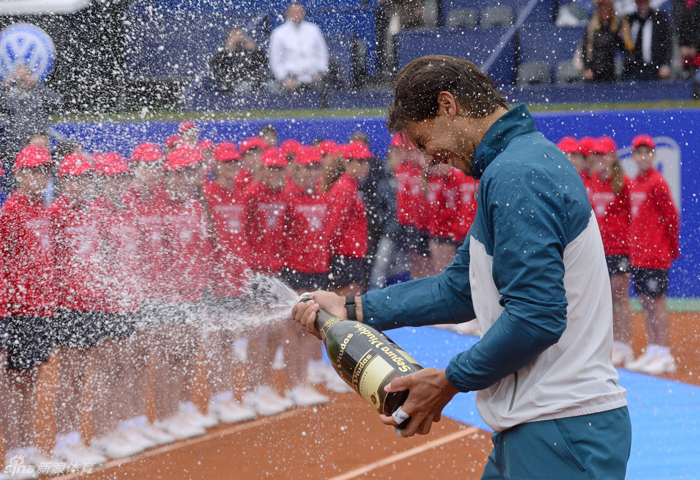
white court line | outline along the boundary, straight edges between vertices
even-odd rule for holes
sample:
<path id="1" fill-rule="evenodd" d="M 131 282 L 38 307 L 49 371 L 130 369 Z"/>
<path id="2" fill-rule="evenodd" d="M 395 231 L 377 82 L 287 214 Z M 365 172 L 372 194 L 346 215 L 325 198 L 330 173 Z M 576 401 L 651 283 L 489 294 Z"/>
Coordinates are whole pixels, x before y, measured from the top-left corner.
<path id="1" fill-rule="evenodd" d="M 476 427 L 470 427 L 439 438 L 400 453 L 393 455 L 351 471 L 331 478 L 328 480 L 348 480 L 352 479 L 376 469 L 389 465 L 418 454 L 475 433 L 480 430 Z"/>
<path id="2" fill-rule="evenodd" d="M 147 450 L 135 456 L 120 460 L 113 460 L 109 461 L 105 464 L 93 469 L 91 473 L 96 473 L 116 467 L 143 460 L 143 459 L 166 453 L 200 443 L 215 439 L 220 439 L 229 435 L 253 428 L 258 427 L 270 422 L 293 417 L 300 414 L 307 413 L 310 407 L 289 410 L 280 414 L 250 421 L 234 426 L 230 428 L 208 433 L 204 435 Z M 85 472 L 79 471 L 58 477 L 57 480 L 70 480 L 90 475 Z"/>

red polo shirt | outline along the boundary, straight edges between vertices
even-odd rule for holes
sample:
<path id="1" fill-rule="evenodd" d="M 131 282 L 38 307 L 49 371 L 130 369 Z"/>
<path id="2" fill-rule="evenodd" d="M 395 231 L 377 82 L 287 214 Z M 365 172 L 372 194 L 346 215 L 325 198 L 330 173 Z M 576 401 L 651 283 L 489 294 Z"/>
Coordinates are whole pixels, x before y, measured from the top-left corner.
<path id="1" fill-rule="evenodd" d="M 284 250 L 286 257 L 286 267 L 303 273 L 327 273 L 330 265 L 330 247 L 328 231 L 326 226 L 328 221 L 328 207 L 326 197 L 320 191 L 309 193 L 303 190 L 295 183 L 289 182 L 285 192 L 287 197 L 288 207 L 285 223 Z"/>

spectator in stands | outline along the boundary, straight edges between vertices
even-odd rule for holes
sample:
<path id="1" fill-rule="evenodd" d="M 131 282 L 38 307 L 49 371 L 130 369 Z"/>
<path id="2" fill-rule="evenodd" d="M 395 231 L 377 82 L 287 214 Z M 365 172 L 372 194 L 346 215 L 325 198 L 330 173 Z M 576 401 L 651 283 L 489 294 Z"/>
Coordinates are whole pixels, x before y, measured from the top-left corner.
<path id="1" fill-rule="evenodd" d="M 7 175 L 11 175 L 13 161 L 18 153 L 26 144 L 30 136 L 39 131 L 48 131 L 50 115 L 58 111 L 62 102 L 61 96 L 40 82 L 28 66 L 20 65 L 2 83 L 0 87 L 0 112 L 6 116 L 0 139 L 0 160 Z M 13 182 L 9 182 L 8 189 L 8 195 L 14 187 Z"/>
<path id="2" fill-rule="evenodd" d="M 375 13 L 375 18 L 377 45 L 377 58 L 379 73 L 385 78 L 390 75 L 394 65 L 394 35 L 404 29 L 415 28 L 423 26 L 423 0 L 379 0 Z"/>
<path id="3" fill-rule="evenodd" d="M 672 35 L 671 24 L 667 14 L 661 11 L 650 9 L 649 0 L 636 0 L 637 11 L 628 17 L 630 38 L 626 43 L 628 51 L 626 56 L 623 77 L 632 80 L 642 80 L 665 79 L 670 77 L 671 73 L 670 67 L 672 54 Z"/>
<path id="4" fill-rule="evenodd" d="M 267 62 L 267 57 L 252 38 L 239 26 L 234 26 L 229 32 L 223 48 L 219 50 L 209 62 L 210 69 L 219 89 L 226 91 L 250 92 L 258 89 L 268 79 Z"/>
<path id="5" fill-rule="evenodd" d="M 625 44 L 622 34 L 623 29 L 629 30 L 629 23 L 625 22 L 621 24 L 615 12 L 612 0 L 597 0 L 596 9 L 584 33 L 582 42 L 583 78 L 588 81 L 601 82 L 611 82 L 616 80 L 615 57 L 617 51 L 624 52 Z"/>
<path id="6" fill-rule="evenodd" d="M 685 0 L 682 6 L 676 14 L 677 30 L 683 69 L 685 75 L 690 76 L 700 65 L 700 55 L 698 51 L 700 46 L 700 1 L 696 0 Z"/>
<path id="7" fill-rule="evenodd" d="M 286 13 L 286 22 L 272 32 L 270 40 L 270 67 L 276 79 L 281 82 L 284 90 L 290 92 L 310 88 L 322 90 L 324 77 L 328 70 L 329 59 L 327 46 L 318 26 L 305 20 L 305 11 L 301 3 L 293 2 L 288 7 Z"/>

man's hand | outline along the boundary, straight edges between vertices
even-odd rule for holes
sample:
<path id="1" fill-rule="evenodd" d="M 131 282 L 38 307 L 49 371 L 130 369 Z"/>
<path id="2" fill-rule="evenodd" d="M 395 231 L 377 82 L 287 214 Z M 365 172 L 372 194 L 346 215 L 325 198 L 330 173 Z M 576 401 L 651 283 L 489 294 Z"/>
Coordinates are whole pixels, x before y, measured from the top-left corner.
<path id="1" fill-rule="evenodd" d="M 441 413 L 444 408 L 459 391 L 450 383 L 446 376 L 445 371 L 432 368 L 426 368 L 415 373 L 395 379 L 386 387 L 386 392 L 394 392 L 410 390 L 409 396 L 401 408 L 406 414 L 410 415 L 411 419 L 405 429 L 400 431 L 401 436 L 408 437 L 418 434 L 424 435 L 429 433 L 433 423 L 441 421 Z M 398 426 L 391 416 L 381 415 L 382 422 L 393 427 Z"/>
<path id="2" fill-rule="evenodd" d="M 316 291 L 311 294 L 312 300 L 298 303 L 293 307 L 292 314 L 292 318 L 303 326 L 312 334 L 320 339 L 320 335 L 315 327 L 316 313 L 321 306 L 332 315 L 342 318 L 346 318 L 345 303 L 345 298 L 334 293 L 322 291 Z"/>

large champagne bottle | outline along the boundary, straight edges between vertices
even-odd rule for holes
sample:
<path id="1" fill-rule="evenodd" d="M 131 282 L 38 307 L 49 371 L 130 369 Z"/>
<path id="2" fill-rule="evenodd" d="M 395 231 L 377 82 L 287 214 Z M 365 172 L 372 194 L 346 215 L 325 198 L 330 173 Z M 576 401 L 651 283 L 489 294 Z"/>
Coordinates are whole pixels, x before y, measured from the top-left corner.
<path id="1" fill-rule="evenodd" d="M 317 312 L 315 326 L 323 339 L 330 362 L 340 377 L 380 413 L 391 417 L 408 397 L 408 391 L 387 393 L 384 389 L 393 379 L 416 372 L 422 368 L 419 364 L 384 334 L 373 328 L 359 322 L 335 317 L 322 308 Z M 399 417 L 395 416 L 401 430 L 411 419 L 404 414 Z M 308 297 L 301 300 L 308 301 Z"/>

